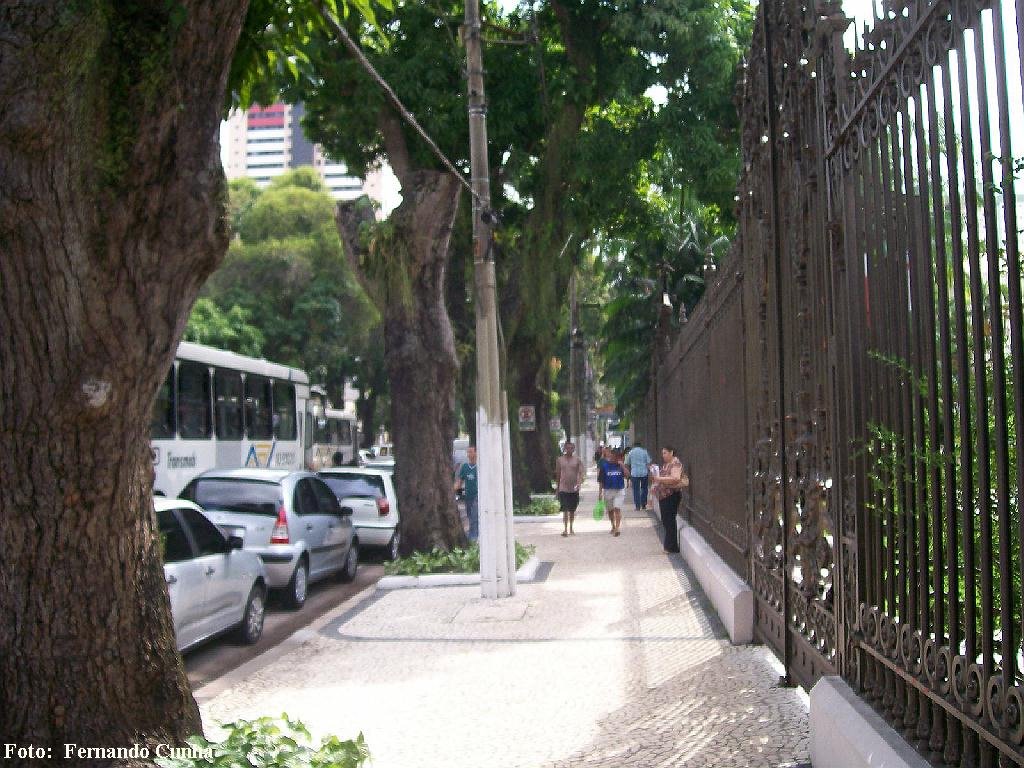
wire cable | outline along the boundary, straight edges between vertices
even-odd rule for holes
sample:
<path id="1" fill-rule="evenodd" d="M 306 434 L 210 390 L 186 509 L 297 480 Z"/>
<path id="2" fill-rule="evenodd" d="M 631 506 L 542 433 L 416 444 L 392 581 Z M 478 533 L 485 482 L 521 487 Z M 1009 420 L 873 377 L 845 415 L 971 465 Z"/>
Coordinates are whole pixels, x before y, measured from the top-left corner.
<path id="1" fill-rule="evenodd" d="M 469 192 L 476 202 L 482 206 L 483 200 L 473 189 L 471 184 L 457 167 L 447 157 L 430 136 L 420 125 L 413 114 L 406 108 L 390 86 L 366 57 L 359 45 L 353 40 L 346 30 L 327 9 L 321 0 L 313 0 L 315 5 L 327 24 L 341 39 L 347 48 L 381 89 L 393 107 L 408 124 L 414 129 L 444 166 L 448 170 L 457 177 L 460 182 Z"/>

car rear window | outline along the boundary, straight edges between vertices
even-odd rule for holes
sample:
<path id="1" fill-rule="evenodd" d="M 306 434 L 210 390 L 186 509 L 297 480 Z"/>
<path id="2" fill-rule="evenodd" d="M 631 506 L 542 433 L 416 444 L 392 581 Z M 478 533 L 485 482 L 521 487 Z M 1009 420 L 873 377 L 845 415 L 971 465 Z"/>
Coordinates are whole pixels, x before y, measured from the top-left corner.
<path id="1" fill-rule="evenodd" d="M 281 489 L 278 484 L 260 481 L 210 478 L 195 480 L 189 491 L 189 498 L 206 509 L 242 513 L 276 516 L 277 510 L 281 503 Z"/>
<path id="2" fill-rule="evenodd" d="M 385 495 L 383 478 L 377 475 L 366 475 L 348 474 L 344 475 L 324 474 L 320 476 L 339 498 L 379 498 Z"/>

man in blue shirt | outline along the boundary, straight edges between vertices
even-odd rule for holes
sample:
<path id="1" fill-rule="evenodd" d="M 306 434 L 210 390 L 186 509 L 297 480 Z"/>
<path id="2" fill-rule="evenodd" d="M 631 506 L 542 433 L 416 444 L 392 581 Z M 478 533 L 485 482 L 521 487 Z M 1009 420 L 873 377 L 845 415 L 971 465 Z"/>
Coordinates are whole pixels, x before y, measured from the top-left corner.
<path id="1" fill-rule="evenodd" d="M 463 489 L 469 526 L 468 538 L 472 541 L 477 540 L 479 535 L 478 486 L 477 453 L 475 446 L 470 446 L 467 450 L 467 461 L 460 466 L 455 487 L 456 491 Z"/>
<path id="2" fill-rule="evenodd" d="M 619 536 L 622 516 L 622 510 L 625 500 L 625 468 L 622 462 L 622 455 L 620 451 L 606 451 L 607 458 L 603 459 L 600 466 L 598 479 L 599 487 L 599 498 L 605 500 L 611 526 L 611 532 L 613 536 Z"/>
<path id="3" fill-rule="evenodd" d="M 632 483 L 633 500 L 635 510 L 646 509 L 648 499 L 649 467 L 652 461 L 648 452 L 642 446 L 638 441 L 626 456 L 626 464 Z"/>

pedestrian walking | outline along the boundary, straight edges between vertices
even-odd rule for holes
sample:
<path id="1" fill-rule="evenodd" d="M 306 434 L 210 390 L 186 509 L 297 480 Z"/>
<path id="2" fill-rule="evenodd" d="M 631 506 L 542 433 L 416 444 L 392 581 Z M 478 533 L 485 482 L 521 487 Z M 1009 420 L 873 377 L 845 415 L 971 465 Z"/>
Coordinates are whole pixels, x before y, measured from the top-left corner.
<path id="1" fill-rule="evenodd" d="M 599 472 L 599 499 L 603 498 L 608 509 L 612 536 L 619 536 L 620 532 L 622 509 L 625 503 L 625 477 L 626 473 L 621 451 L 611 450 L 602 462 Z"/>
<path id="2" fill-rule="evenodd" d="M 632 486 L 633 501 L 635 511 L 646 509 L 649 489 L 649 472 L 648 468 L 652 460 L 650 455 L 640 442 L 636 442 L 625 458 L 625 463 Z"/>
<path id="3" fill-rule="evenodd" d="M 659 499 L 661 518 L 664 529 L 664 552 L 669 553 L 679 553 L 678 532 L 676 522 L 678 509 L 681 502 L 681 489 L 689 486 L 689 479 L 683 470 L 682 464 L 675 454 L 675 449 L 669 445 L 661 449 L 662 463 L 657 474 L 651 481 L 653 494 Z"/>
<path id="4" fill-rule="evenodd" d="M 595 454 L 595 461 L 598 472 L 597 474 L 598 494 L 598 502 L 604 501 L 605 508 L 610 512 L 610 508 L 608 508 L 607 503 L 604 499 L 605 471 L 608 463 L 611 457 L 611 450 L 606 447 L 600 446 Z M 612 518 L 609 513 L 609 520 Z"/>
<path id="5" fill-rule="evenodd" d="M 566 441 L 563 449 L 564 453 L 556 460 L 555 473 L 556 486 L 560 506 L 563 516 L 563 537 L 573 534 L 573 525 L 576 511 L 579 501 L 579 493 L 584 477 L 584 469 L 582 461 L 575 454 L 575 445 L 570 441 Z"/>
<path id="6" fill-rule="evenodd" d="M 460 466 L 455 487 L 456 492 L 463 489 L 469 527 L 468 538 L 472 541 L 476 541 L 479 536 L 478 478 L 477 453 L 475 446 L 470 446 L 467 450 L 467 461 Z"/>

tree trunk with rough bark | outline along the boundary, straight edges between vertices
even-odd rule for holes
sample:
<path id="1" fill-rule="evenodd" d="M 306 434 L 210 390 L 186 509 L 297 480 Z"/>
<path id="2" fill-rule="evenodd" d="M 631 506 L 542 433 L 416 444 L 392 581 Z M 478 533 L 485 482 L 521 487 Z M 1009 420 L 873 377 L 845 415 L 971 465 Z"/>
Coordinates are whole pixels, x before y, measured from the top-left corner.
<path id="1" fill-rule="evenodd" d="M 386 224 L 373 226 L 371 209 L 359 203 L 343 203 L 338 206 L 338 224 L 345 251 L 360 280 L 383 314 L 385 359 L 390 380 L 392 440 L 396 458 L 395 485 L 402 509 L 401 536 L 403 553 L 441 548 L 445 551 L 466 541 L 454 500 L 452 469 L 453 414 L 458 365 L 453 334 L 445 303 L 445 278 L 449 243 L 460 192 L 459 181 L 450 174 L 431 171 L 402 172 L 403 202 Z"/>
<path id="2" fill-rule="evenodd" d="M 550 413 L 550 360 L 558 351 L 558 327 L 566 310 L 569 281 L 579 246 L 569 247 L 573 224 L 565 210 L 574 147 L 577 143 L 584 113 L 577 104 L 568 101 L 551 121 L 539 170 L 540 180 L 537 201 L 526 222 L 519 247 L 513 250 L 516 262 L 507 279 L 508 300 L 503 303 L 503 316 L 508 342 L 510 389 L 518 405 L 537 406 L 538 431 L 521 433 L 513 442 L 513 485 L 517 504 L 529 503 L 530 492 L 547 492 L 550 486 L 554 460 L 548 428 Z M 570 40 L 571 23 L 567 18 L 563 23 L 563 35 Z M 589 65 L 581 67 L 581 78 L 589 71 Z"/>
<path id="3" fill-rule="evenodd" d="M 51 748 L 56 763 L 66 742 L 98 747 L 181 742 L 202 725 L 175 644 L 153 510 L 149 427 L 151 408 L 199 288 L 226 251 L 225 192 L 217 135 L 230 62 L 247 6 L 246 0 L 71 3 L 57 0 L 0 7 L 0 489 L 0 731 L 4 741 Z"/>
<path id="4" fill-rule="evenodd" d="M 457 217 L 454 238 L 456 245 L 451 248 L 447 293 L 447 304 L 455 338 L 459 364 L 459 380 L 457 384 L 457 409 L 472 445 L 476 445 L 477 409 L 476 386 L 477 369 L 476 352 L 476 326 L 472 242 L 471 205 L 460 205 L 461 215 Z"/>
<path id="5" fill-rule="evenodd" d="M 517 374 L 515 384 L 515 395 L 518 405 L 534 405 L 536 412 L 536 430 L 520 432 L 521 446 L 520 481 L 515 489 L 518 504 L 528 504 L 530 493 L 551 493 L 555 458 L 552 452 L 553 442 L 549 427 L 551 417 L 550 402 L 551 383 L 541 378 L 548 369 L 550 357 L 542 362 L 533 359 L 527 360 L 522 358 L 534 358 L 525 350 L 518 350 L 522 356 L 513 366 Z"/>

